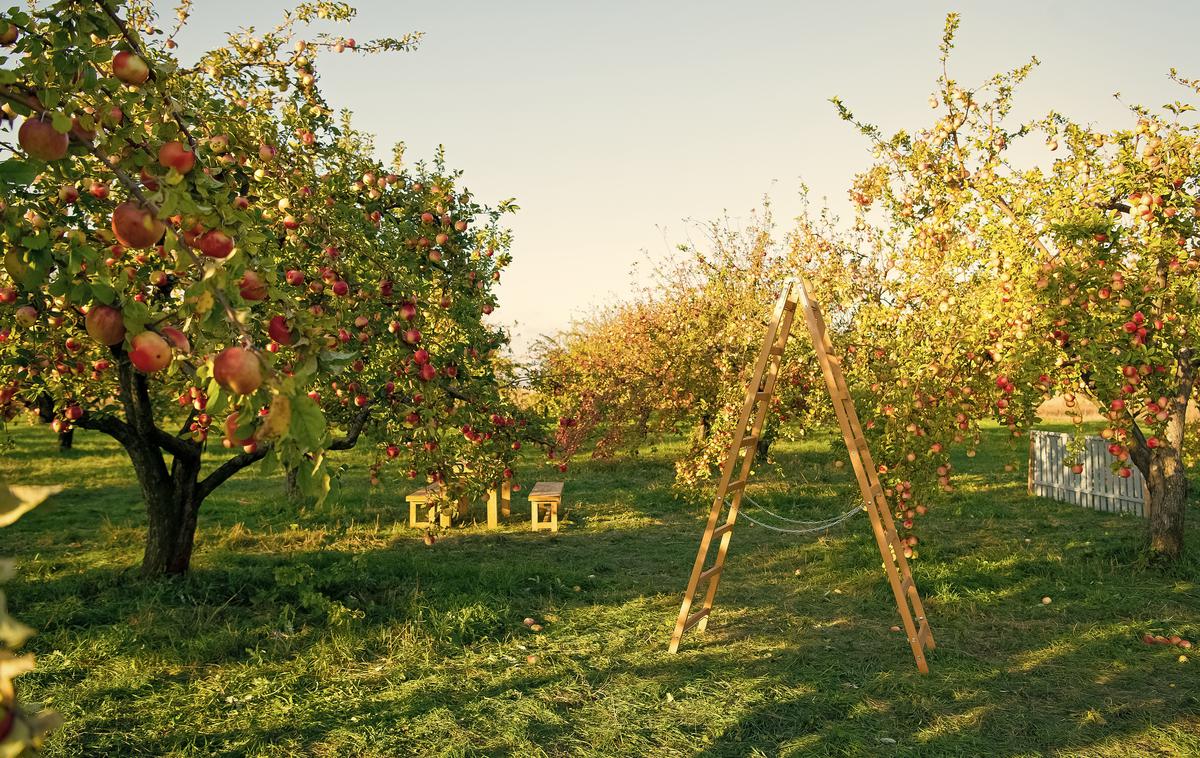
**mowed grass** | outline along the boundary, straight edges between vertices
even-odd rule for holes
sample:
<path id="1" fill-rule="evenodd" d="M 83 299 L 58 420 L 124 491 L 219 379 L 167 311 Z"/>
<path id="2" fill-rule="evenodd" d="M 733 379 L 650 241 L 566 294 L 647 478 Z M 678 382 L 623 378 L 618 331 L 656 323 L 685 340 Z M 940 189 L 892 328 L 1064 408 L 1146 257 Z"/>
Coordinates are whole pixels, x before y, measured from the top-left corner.
<path id="1" fill-rule="evenodd" d="M 671 497 L 675 445 L 666 444 L 631 460 L 579 462 L 566 476 L 566 521 L 559 535 L 528 532 L 527 500 L 517 494 L 511 522 L 499 533 L 475 526 L 452 530 L 430 548 L 405 526 L 404 483 L 365 488 L 361 453 L 344 456 L 351 470 L 326 505 L 298 508 L 283 500 L 281 480 L 245 472 L 211 498 L 203 510 L 193 573 L 181 579 L 146 581 L 137 576 L 144 519 L 128 460 L 104 438 L 80 431 L 74 452 L 58 454 L 45 428 L 17 428 L 0 468 L 10 481 L 68 484 L 66 491 L 0 534 L 0 553 L 18 557 L 20 575 L 8 588 L 12 610 L 37 629 L 38 670 L 22 677 L 24 696 L 61 710 L 67 723 L 50 741 L 48 755 L 177 756 L 627 755 L 632 756 L 915 755 L 1200 755 L 1200 654 L 1180 663 L 1180 649 L 1141 644 L 1143 631 L 1200 637 L 1200 513 L 1191 505 L 1188 556 L 1171 570 L 1144 565 L 1141 521 L 1027 497 L 1022 466 L 1006 474 L 1001 463 L 1022 457 L 992 429 L 978 458 L 958 460 L 960 490 L 937 501 L 921 527 L 923 541 L 914 568 L 938 642 L 928 677 L 917 673 L 906 641 L 888 629 L 899 621 L 865 515 L 820 538 L 739 525 L 708 632 L 687 635 L 680 655 L 665 650 L 708 505 Z M 850 473 L 831 464 L 845 453 L 827 433 L 776 445 L 773 465 L 761 465 L 750 494 L 777 514 L 814 519 L 841 511 L 857 496 Z M 531 460 L 520 471 L 521 482 L 562 478 Z M 528 615 L 545 626 L 539 634 L 522 625 Z"/>

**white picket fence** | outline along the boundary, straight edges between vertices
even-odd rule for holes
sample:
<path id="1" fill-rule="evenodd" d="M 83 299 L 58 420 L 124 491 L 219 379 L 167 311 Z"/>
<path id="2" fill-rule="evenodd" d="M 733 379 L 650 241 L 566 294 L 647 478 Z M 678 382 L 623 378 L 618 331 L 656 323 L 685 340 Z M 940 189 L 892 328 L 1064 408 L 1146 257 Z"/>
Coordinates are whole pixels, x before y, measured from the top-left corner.
<path id="1" fill-rule="evenodd" d="M 1146 489 L 1140 472 L 1132 465 L 1133 473 L 1129 478 L 1119 477 L 1112 472 L 1111 466 L 1113 459 L 1107 448 L 1109 443 L 1100 437 L 1087 437 L 1083 448 L 1074 460 L 1068 456 L 1068 445 L 1073 438 L 1070 434 L 1035 430 L 1031 434 L 1029 471 L 1029 493 L 1106 512 L 1127 513 L 1144 517 L 1147 513 Z M 1084 469 L 1081 474 L 1072 473 L 1070 466 L 1076 462 L 1083 463 Z"/>

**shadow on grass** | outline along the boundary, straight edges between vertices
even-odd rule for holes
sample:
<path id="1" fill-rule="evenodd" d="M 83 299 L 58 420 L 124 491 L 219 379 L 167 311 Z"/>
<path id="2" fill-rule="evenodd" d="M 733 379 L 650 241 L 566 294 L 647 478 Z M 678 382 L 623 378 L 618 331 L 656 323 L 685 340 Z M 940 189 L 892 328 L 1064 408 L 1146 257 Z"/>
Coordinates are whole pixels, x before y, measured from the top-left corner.
<path id="1" fill-rule="evenodd" d="M 962 465 L 980 484 L 935 506 L 923 531 L 922 558 L 913 565 L 939 642 L 928 677 L 916 673 L 907 644 L 889 630 L 897 615 L 866 521 L 853 520 L 826 538 L 802 539 L 739 526 L 709 632 L 686 637 L 680 655 L 667 655 L 666 643 L 702 526 L 699 508 L 669 498 L 669 461 L 578 465 L 566 492 L 580 518 L 557 535 L 530 534 L 523 520 L 500 532 L 454 529 L 428 549 L 405 528 L 388 530 L 389 517 L 403 518 L 402 494 L 349 486 L 327 507 L 295 509 L 265 490 L 277 480 L 236 479 L 206 506 L 194 572 L 180 579 L 146 582 L 135 575 L 141 513 L 132 484 L 101 493 L 83 489 L 10 530 L 26 571 L 11 587 L 11 604 L 40 631 L 30 646 L 40 657 L 39 670 L 23 678 L 32 697 L 49 697 L 68 717 L 55 745 L 62 754 L 373 755 L 454 754 L 721 755 L 783 754 L 1014 755 L 1061 752 L 1195 752 L 1200 681 L 1166 649 L 1145 647 L 1136 639 L 1148 626 L 1200 636 L 1197 550 L 1170 572 L 1137 567 L 1140 534 L 1128 520 L 1024 497 L 1018 477 L 988 473 L 978 461 Z M 799 517 L 842 510 L 844 481 L 820 469 L 785 491 L 772 479 L 762 482 L 764 506 Z M 84 532 L 93 509 L 105 509 L 113 523 L 75 547 L 56 541 L 65 527 Z M 785 445 L 778 456 L 785 471 L 815 460 L 807 446 L 793 458 Z M 523 626 L 527 615 L 547 626 L 539 635 Z M 363 618 L 338 623 L 339 607 Z"/>

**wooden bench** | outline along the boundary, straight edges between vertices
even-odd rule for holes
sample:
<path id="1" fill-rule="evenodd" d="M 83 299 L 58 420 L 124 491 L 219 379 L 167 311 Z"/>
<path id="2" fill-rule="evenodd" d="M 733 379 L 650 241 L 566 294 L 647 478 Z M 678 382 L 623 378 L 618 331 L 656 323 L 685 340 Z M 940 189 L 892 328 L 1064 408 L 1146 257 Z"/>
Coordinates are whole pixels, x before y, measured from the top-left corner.
<path id="1" fill-rule="evenodd" d="M 419 489 L 407 495 L 405 499 L 409 504 L 409 527 L 419 529 L 429 529 L 434 525 L 429 519 L 429 508 L 438 499 L 441 492 L 441 484 L 433 484 Z M 487 505 L 487 522 L 490 529 L 498 528 L 500 513 L 507 516 L 510 512 L 511 492 L 511 483 L 505 482 L 500 487 L 490 490 Z M 464 496 L 459 502 L 457 516 L 466 516 L 470 503 Z M 453 514 L 441 513 L 439 517 L 440 527 L 447 528 L 451 526 Z M 418 507 L 424 508 L 424 519 L 418 520 Z"/>
<path id="2" fill-rule="evenodd" d="M 529 500 L 531 504 L 531 519 L 533 531 L 547 529 L 553 532 L 558 532 L 558 509 L 562 498 L 563 482 L 537 482 L 529 494 Z M 541 507 L 546 506 L 547 514 L 547 520 L 543 521 L 541 517 Z"/>
<path id="3" fill-rule="evenodd" d="M 430 510 L 433 503 L 440 499 L 442 487 L 439 483 L 420 488 L 404 498 L 409 504 L 409 524 L 411 528 L 432 528 L 434 524 L 430 519 Z M 440 513 L 438 521 L 443 528 L 448 528 L 451 524 L 453 515 L 449 513 Z M 465 515 L 469 505 L 468 501 L 464 498 L 458 502 L 458 516 Z M 418 520 L 418 507 L 424 508 L 423 520 Z"/>
<path id="4" fill-rule="evenodd" d="M 500 487 L 489 490 L 487 508 L 487 525 L 489 529 L 495 529 L 499 527 L 499 515 L 509 516 L 511 511 L 511 483 L 505 480 Z"/>

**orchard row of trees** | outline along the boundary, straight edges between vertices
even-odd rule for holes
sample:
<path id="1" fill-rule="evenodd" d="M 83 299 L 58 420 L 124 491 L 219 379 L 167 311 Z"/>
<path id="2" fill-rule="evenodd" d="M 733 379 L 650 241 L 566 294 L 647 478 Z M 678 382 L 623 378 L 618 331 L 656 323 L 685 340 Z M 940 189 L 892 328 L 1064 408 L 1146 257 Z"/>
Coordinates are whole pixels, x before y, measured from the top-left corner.
<path id="1" fill-rule="evenodd" d="M 444 484 L 447 503 L 506 479 L 526 422 L 501 392 L 495 358 L 506 336 L 484 318 L 496 307 L 495 285 L 510 260 L 508 232 L 500 225 L 512 202 L 491 209 L 480 204 L 441 159 L 406 167 L 401 144 L 388 164 L 378 161 L 372 140 L 332 107 L 321 93 L 318 61 L 328 55 L 366 55 L 411 50 L 420 35 L 365 41 L 313 31 L 313 22 L 347 22 L 355 12 L 342 2 L 304 2 L 270 30 L 244 29 L 188 67 L 174 57 L 175 36 L 188 19 L 187 2 L 167 30 L 144 0 L 63 0 L 7 12 L 0 24 L 0 101 L 11 130 L 0 144 L 12 156 L 1 163 L 0 406 L 7 416 L 34 409 L 63 432 L 77 426 L 110 435 L 127 450 L 146 504 L 149 527 L 142 569 L 147 574 L 178 573 L 188 569 L 199 510 L 207 495 L 254 462 L 284 469 L 307 496 L 322 498 L 329 488 L 329 452 L 369 443 L 376 450 L 373 479 L 389 470 L 406 479 Z"/>
<path id="2" fill-rule="evenodd" d="M 1174 559 L 1182 549 L 1186 495 L 1185 416 L 1200 370 L 1200 137 L 1188 98 L 1200 93 L 1200 83 L 1175 75 L 1183 100 L 1156 111 L 1133 105 L 1128 128 L 1100 131 L 1055 112 L 1031 122 L 1013 122 L 1014 97 L 1035 61 L 970 88 L 950 77 L 948 64 L 959 19 L 950 15 L 941 47 L 943 73 L 930 100 L 933 124 L 888 135 L 834 99 L 835 108 L 872 144 L 873 163 L 856 178 L 849 195 L 855 210 L 853 224 L 807 211 L 780 240 L 766 217 L 741 232 L 717 224 L 700 250 L 687 245 L 682 263 L 663 269 L 646 292 L 542 344 L 535 382 L 554 396 L 559 414 L 580 419 L 574 438 L 598 437 L 600 456 L 655 431 L 697 430 L 691 453 L 678 467 L 680 484 L 704 483 L 724 453 L 749 364 L 779 280 L 788 275 L 806 275 L 821 298 L 878 463 L 903 526 L 912 529 L 935 491 L 953 489 L 950 448 L 961 445 L 972 456 L 982 420 L 995 419 L 1020 438 L 1036 422 L 1036 408 L 1050 396 L 1090 397 L 1103 411 L 1115 472 L 1124 477 L 1139 469 L 1150 491 L 1149 549 L 1160 558 Z M 828 422 L 828 402 L 806 339 L 794 339 L 785 359 L 777 419 Z M 1045 143 L 1032 160 L 1020 161 L 1011 149 L 1030 140 Z"/>

